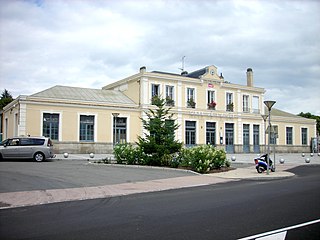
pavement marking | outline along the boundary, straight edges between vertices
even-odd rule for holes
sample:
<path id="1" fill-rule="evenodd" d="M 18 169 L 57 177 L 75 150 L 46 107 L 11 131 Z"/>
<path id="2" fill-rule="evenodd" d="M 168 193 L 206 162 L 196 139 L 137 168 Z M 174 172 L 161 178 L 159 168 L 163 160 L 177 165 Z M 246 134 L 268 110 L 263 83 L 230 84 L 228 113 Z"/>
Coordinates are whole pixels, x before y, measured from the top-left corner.
<path id="1" fill-rule="evenodd" d="M 320 223 L 320 219 L 319 219 L 296 225 L 284 228 L 271 231 L 268 232 L 255 235 L 239 239 L 237 240 L 253 240 L 253 239 L 257 240 L 261 240 L 261 239 L 265 240 L 270 239 L 280 240 L 285 239 L 286 233 L 287 231 L 298 228 L 313 224 L 318 223 Z M 283 237 L 284 236 L 284 238 L 280 238 Z M 284 235 L 283 234 L 284 232 Z"/>

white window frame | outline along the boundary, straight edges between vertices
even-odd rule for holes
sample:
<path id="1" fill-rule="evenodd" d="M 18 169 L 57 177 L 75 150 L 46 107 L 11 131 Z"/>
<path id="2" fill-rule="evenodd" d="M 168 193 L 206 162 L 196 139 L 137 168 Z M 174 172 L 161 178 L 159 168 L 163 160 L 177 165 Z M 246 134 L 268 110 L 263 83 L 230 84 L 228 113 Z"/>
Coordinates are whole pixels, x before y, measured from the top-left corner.
<path id="1" fill-rule="evenodd" d="M 242 111 L 246 113 L 250 112 L 249 103 L 250 96 L 246 94 L 242 95 Z"/>
<path id="2" fill-rule="evenodd" d="M 80 117 L 81 115 L 90 116 L 94 116 L 94 138 L 93 142 L 97 142 L 97 138 L 98 120 L 97 122 L 98 115 L 97 113 L 85 112 L 80 112 L 82 113 L 78 113 L 77 134 L 77 140 L 78 142 L 82 142 L 86 143 L 86 141 L 80 141 Z M 91 141 L 87 143 L 92 143 Z"/>
<path id="3" fill-rule="evenodd" d="M 62 112 L 56 111 L 41 111 L 40 118 L 41 116 L 40 123 L 40 132 L 42 137 L 43 135 L 43 118 L 44 114 L 59 114 L 59 124 L 58 141 L 62 141 Z M 80 118 L 79 116 L 79 120 L 80 122 Z"/>

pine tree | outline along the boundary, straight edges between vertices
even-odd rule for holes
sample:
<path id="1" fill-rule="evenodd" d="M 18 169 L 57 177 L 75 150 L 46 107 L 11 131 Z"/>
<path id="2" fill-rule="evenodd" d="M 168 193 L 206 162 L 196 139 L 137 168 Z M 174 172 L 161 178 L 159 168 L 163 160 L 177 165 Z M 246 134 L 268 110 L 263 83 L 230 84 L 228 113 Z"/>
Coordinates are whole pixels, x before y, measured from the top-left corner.
<path id="1" fill-rule="evenodd" d="M 4 89 L 5 90 L 1 93 L 0 102 L 0 110 L 4 109 L 2 108 L 4 107 L 12 101 L 13 101 L 13 97 L 12 96 L 8 90 Z"/>
<path id="2" fill-rule="evenodd" d="M 177 130 L 179 126 L 173 118 L 174 114 L 169 112 L 172 109 L 165 106 L 166 100 L 155 96 L 152 100 L 153 105 L 155 105 L 156 109 L 152 108 L 148 109 L 148 112 L 145 112 L 147 119 L 142 119 L 143 127 L 146 131 L 143 137 L 138 137 L 138 144 L 142 151 L 149 156 L 146 163 L 148 165 L 157 165 L 155 166 L 170 165 L 170 154 L 172 154 L 180 151 L 183 144 L 175 139 L 175 130 Z"/>

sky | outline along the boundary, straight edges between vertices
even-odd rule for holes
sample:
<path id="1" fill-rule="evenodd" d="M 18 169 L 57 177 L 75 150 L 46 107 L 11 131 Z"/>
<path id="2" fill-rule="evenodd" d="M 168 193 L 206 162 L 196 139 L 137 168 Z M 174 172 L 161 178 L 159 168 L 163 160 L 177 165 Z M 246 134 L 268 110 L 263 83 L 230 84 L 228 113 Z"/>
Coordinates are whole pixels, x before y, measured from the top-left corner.
<path id="1" fill-rule="evenodd" d="M 278 103 L 273 107 L 295 114 L 307 112 L 320 116 L 320 1 L 312 0 L 296 1 L 248 0 L 244 1 L 238 0 L 168 0 L 164 1 L 156 0 L 63 0 L 0 0 L 0 91 L 6 89 L 15 97 L 22 95 L 29 95 L 57 85 L 93 88 L 99 89 L 108 84 L 138 73 L 141 66 L 146 66 L 147 71 L 161 71 L 179 74 L 182 66 L 181 58 L 185 56 L 184 70 L 191 72 L 210 65 L 215 65 L 226 81 L 237 84 L 246 85 L 246 69 L 252 67 L 254 76 L 254 86 L 266 88 L 265 100 L 274 100 Z"/>

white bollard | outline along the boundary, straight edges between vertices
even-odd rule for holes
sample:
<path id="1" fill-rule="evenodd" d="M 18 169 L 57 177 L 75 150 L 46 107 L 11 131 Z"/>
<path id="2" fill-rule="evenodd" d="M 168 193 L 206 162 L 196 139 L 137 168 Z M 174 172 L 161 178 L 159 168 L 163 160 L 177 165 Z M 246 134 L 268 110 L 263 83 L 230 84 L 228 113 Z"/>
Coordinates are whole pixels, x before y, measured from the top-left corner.
<path id="1" fill-rule="evenodd" d="M 279 160 L 280 164 L 284 164 L 285 160 L 282 158 Z"/>
<path id="2" fill-rule="evenodd" d="M 66 152 L 63 154 L 64 158 L 68 158 L 69 154 Z"/>
<path id="3" fill-rule="evenodd" d="M 320 152 L 319 151 L 318 156 L 320 156 Z"/>
<path id="4" fill-rule="evenodd" d="M 89 154 L 90 158 L 94 158 L 94 153 L 91 153 Z"/>
<path id="5" fill-rule="evenodd" d="M 305 157 L 305 153 L 302 153 L 302 157 Z"/>
<path id="6" fill-rule="evenodd" d="M 310 158 L 306 158 L 305 161 L 306 163 L 310 163 Z"/>
<path id="7" fill-rule="evenodd" d="M 312 153 L 310 153 L 310 156 L 313 157 L 315 155 Z"/>
<path id="8" fill-rule="evenodd" d="M 232 161 L 235 161 L 236 159 L 235 155 L 234 157 L 233 155 L 231 158 Z"/>

